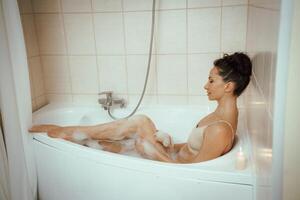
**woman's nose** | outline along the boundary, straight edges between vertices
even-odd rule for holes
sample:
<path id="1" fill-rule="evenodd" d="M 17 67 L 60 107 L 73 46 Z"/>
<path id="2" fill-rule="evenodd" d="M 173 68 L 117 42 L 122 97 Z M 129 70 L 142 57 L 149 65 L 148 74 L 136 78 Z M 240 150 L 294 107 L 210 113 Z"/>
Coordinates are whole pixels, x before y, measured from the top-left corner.
<path id="1" fill-rule="evenodd" d="M 207 90 L 208 88 L 208 84 L 207 82 L 204 86 L 204 89 Z"/>

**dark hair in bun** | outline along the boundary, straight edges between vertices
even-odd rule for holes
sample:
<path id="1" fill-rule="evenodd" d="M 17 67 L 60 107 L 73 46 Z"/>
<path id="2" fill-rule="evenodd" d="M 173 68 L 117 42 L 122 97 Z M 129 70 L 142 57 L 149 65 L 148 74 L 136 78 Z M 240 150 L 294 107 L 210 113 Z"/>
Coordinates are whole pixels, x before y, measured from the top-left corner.
<path id="1" fill-rule="evenodd" d="M 245 89 L 249 83 L 250 81 L 250 77 L 252 73 L 252 64 L 250 59 L 246 54 L 238 52 L 235 53 L 230 55 L 226 54 L 224 54 L 223 58 L 218 59 L 214 61 L 214 66 L 218 68 L 219 70 L 219 75 L 222 76 L 224 81 L 226 82 L 230 82 L 230 81 L 235 83 L 235 88 L 233 94 L 237 96 L 241 96 L 240 95 Z"/>

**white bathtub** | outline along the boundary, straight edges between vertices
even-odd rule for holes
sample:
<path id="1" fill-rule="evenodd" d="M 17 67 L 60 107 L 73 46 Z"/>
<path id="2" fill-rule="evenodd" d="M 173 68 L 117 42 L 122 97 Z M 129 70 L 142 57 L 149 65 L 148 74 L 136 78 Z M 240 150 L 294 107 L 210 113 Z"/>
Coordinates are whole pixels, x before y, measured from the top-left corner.
<path id="1" fill-rule="evenodd" d="M 149 160 L 132 156 L 116 154 L 90 148 L 59 139 L 50 138 L 44 133 L 34 134 L 34 149 L 38 175 L 38 192 L 41 200 L 118 200 L 122 199 L 129 200 L 165 200 L 169 199 L 176 200 L 182 199 L 187 200 L 227 200 L 253 200 L 253 177 L 251 160 L 249 154 L 249 141 L 242 117 L 239 122 L 238 133 L 239 139 L 234 148 L 228 153 L 214 160 L 193 164 L 173 164 Z M 138 113 L 142 113 L 151 117 L 159 129 L 169 132 L 174 138 L 175 142 L 185 142 L 188 134 L 202 116 L 208 113 L 208 107 L 151 107 L 140 108 Z M 47 123 L 66 125 L 86 125 L 106 122 L 110 120 L 106 112 L 102 110 L 100 106 L 80 106 L 58 105 L 51 104 L 34 113 L 34 124 Z M 236 154 L 240 145 L 248 158 L 247 169 L 239 171 L 235 169 Z"/>

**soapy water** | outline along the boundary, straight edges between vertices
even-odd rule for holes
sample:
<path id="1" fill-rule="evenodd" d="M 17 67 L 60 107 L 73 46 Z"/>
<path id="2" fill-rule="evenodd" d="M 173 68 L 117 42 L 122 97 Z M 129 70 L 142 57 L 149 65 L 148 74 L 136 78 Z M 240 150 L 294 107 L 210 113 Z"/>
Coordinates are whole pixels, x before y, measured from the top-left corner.
<path id="1" fill-rule="evenodd" d="M 138 137 L 137 134 L 133 134 L 129 139 L 125 139 L 118 141 L 114 141 L 119 143 L 122 147 L 122 151 L 118 153 L 123 155 L 141 158 L 144 158 L 136 151 L 135 146 L 135 142 L 140 142 L 143 146 L 145 154 L 151 157 L 155 154 L 156 150 L 154 146 L 149 142 L 147 140 L 143 140 Z M 78 144 L 83 145 L 87 147 L 99 150 L 103 150 L 104 148 L 98 140 L 94 140 L 90 138 L 89 138 L 87 134 L 76 129 L 72 135 L 72 141 Z M 158 140 L 162 142 L 164 146 L 168 146 L 169 144 L 173 142 L 171 138 L 168 134 L 161 131 L 158 131 L 155 135 L 158 139 Z M 171 158 L 175 158 L 176 154 L 171 154 Z"/>

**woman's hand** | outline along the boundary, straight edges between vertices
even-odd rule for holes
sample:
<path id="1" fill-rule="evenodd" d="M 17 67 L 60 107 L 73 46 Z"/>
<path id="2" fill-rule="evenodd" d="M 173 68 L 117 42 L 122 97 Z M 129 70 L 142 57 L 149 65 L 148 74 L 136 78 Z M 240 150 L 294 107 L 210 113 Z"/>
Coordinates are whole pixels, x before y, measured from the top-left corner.
<path id="1" fill-rule="evenodd" d="M 174 146 L 173 140 L 171 136 L 169 134 L 159 130 L 154 134 L 154 138 L 155 138 L 157 142 L 161 143 L 169 152 L 173 152 Z"/>

